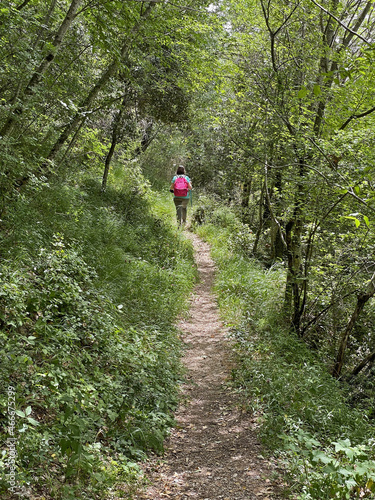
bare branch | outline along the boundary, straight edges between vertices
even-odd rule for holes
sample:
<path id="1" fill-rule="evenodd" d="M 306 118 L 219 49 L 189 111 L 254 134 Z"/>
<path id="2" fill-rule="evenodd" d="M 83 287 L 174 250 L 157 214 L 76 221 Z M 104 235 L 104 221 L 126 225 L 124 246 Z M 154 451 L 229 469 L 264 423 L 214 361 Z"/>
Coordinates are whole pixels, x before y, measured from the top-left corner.
<path id="1" fill-rule="evenodd" d="M 375 213 L 375 209 L 370 206 L 365 200 L 361 198 L 355 193 L 353 188 L 352 187 L 348 188 L 340 184 L 336 183 L 334 183 L 335 186 L 341 189 L 346 190 L 348 194 L 357 200 L 358 202 L 367 207 L 368 210 Z M 324 152 L 320 147 L 313 139 L 309 138 L 310 141 L 328 161 L 331 165 L 331 162 L 327 156 Z M 314 171 L 316 172 L 329 182 L 325 175 L 310 165 L 309 168 Z M 344 180 L 346 179 L 345 178 L 339 174 L 343 179 Z"/>

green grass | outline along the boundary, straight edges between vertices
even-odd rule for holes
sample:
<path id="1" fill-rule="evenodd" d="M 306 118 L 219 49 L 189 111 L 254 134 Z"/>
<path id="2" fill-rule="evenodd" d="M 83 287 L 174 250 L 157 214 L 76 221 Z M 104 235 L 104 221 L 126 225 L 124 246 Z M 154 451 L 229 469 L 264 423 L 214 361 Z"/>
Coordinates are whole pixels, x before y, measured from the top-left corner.
<path id="1" fill-rule="evenodd" d="M 136 462 L 143 459 L 149 451 L 162 452 L 164 438 L 173 422 L 172 412 L 178 401 L 178 384 L 182 376 L 180 361 L 181 346 L 175 325 L 176 317 L 187 308 L 187 299 L 197 276 L 191 245 L 176 227 L 172 216 L 174 206 L 150 191 L 141 176 L 117 171 L 116 184 L 101 195 L 99 182 L 87 180 L 33 186 L 10 207 L 4 219 L 0 252 L 3 257 L 0 268 L 0 313 L 1 395 L 0 404 L 3 445 L 0 466 L 7 472 L 10 449 L 6 442 L 10 415 L 7 407 L 9 386 L 15 390 L 17 451 L 16 466 L 17 487 L 24 487 L 47 498 L 74 498 L 101 499 L 118 490 L 126 498 L 139 475 Z M 10 498 L 9 484 L 3 474 L 0 484 L 1 498 Z"/>
<path id="2" fill-rule="evenodd" d="M 206 212 L 206 223 L 196 229 L 199 235 L 207 240 L 212 246 L 212 255 L 219 268 L 215 287 L 223 317 L 231 327 L 231 335 L 238 359 L 238 366 L 233 372 L 233 383 L 243 397 L 244 405 L 258 417 L 260 435 L 266 446 L 284 462 L 294 494 L 301 499 L 316 499 L 373 498 L 375 490 L 375 467 L 373 442 L 374 428 L 363 413 L 347 405 L 345 388 L 329 375 L 324 364 L 304 343 L 289 332 L 283 323 L 281 312 L 285 279 L 285 271 L 281 263 L 267 269 L 249 255 L 247 248 L 251 247 L 251 234 L 246 237 L 247 245 L 243 245 L 243 235 L 246 231 L 228 208 L 222 208 Z"/>

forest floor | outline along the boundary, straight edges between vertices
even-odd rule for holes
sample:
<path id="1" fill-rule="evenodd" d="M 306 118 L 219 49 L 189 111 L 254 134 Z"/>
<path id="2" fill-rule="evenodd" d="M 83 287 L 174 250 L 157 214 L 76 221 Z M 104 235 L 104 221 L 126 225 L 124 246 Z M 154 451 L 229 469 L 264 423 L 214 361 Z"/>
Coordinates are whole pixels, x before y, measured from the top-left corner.
<path id="1" fill-rule="evenodd" d="M 189 318 L 182 320 L 179 325 L 186 348 L 183 361 L 187 371 L 186 380 L 182 387 L 182 401 L 175 415 L 177 424 L 166 441 L 164 456 L 150 459 L 143 467 L 148 484 L 147 488 L 136 495 L 137 500 L 191 499 L 204 500 L 261 500 L 285 498 L 282 494 L 282 482 L 278 474 L 276 462 L 264 457 L 256 432 L 256 421 L 252 415 L 241 409 L 240 400 L 228 383 L 234 363 L 233 356 L 227 337 L 227 330 L 221 320 L 212 290 L 215 273 L 215 267 L 210 255 L 210 246 L 193 234 L 187 233 L 194 245 L 200 280 L 193 293 Z"/>

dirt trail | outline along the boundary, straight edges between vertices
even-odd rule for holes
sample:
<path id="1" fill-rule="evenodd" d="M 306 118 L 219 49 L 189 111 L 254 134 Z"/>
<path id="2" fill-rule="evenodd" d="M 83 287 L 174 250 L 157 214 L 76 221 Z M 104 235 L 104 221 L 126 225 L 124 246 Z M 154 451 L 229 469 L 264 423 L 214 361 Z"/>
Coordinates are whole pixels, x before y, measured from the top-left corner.
<path id="1" fill-rule="evenodd" d="M 197 262 L 200 275 L 200 282 L 193 293 L 190 318 L 179 325 L 187 348 L 183 360 L 188 372 L 187 382 L 183 386 L 183 401 L 176 414 L 177 425 L 172 431 L 165 445 L 166 452 L 162 460 L 150 461 L 145 467 L 145 472 L 151 484 L 146 491 L 139 494 L 136 498 L 146 500 L 183 499 L 212 500 L 262 500 L 282 498 L 276 483 L 272 483 L 272 465 L 263 458 L 260 445 L 255 434 L 252 416 L 236 408 L 236 395 L 226 387 L 225 382 L 229 379 L 231 370 L 231 352 L 226 339 L 226 330 L 220 319 L 215 300 L 211 292 L 215 270 L 213 262 L 210 257 L 209 246 L 193 234 L 189 234 L 195 248 Z"/>

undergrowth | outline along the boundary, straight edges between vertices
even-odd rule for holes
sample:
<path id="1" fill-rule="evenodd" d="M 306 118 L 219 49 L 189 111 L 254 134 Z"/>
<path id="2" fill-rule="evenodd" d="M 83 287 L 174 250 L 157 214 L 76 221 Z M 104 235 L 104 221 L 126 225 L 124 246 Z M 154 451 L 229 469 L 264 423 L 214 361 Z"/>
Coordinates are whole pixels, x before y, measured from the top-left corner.
<path id="1" fill-rule="evenodd" d="M 248 408 L 258 417 L 260 434 L 266 446 L 282 459 L 288 472 L 293 496 L 305 500 L 374 498 L 375 493 L 374 428 L 363 413 L 347 405 L 346 388 L 329 375 L 326 367 L 302 341 L 289 332 L 283 323 L 281 313 L 285 275 L 284 267 L 281 263 L 267 269 L 249 255 L 252 236 L 229 209 L 224 207 L 207 209 L 207 202 L 205 208 L 205 223 L 196 227 L 197 233 L 212 245 L 212 255 L 218 267 L 216 291 L 222 314 L 231 328 L 233 343 L 238 356 L 238 366 L 233 373 L 234 384 L 242 394 Z"/>
<path id="2" fill-rule="evenodd" d="M 47 184 L 31 183 L 27 195 L 19 196 L 2 221 L 0 280 L 0 354 L 2 361 L 0 368 L 1 389 L 0 410 L 2 448 L 0 462 L 3 472 L 0 487 L 2 498 L 12 498 L 12 492 L 24 498 L 39 494 L 41 498 L 81 499 L 130 498 L 132 485 L 140 477 L 137 461 L 142 460 L 151 451 L 161 453 L 165 436 L 173 422 L 172 413 L 178 398 L 177 385 L 182 375 L 180 363 L 180 342 L 174 324 L 176 317 L 187 307 L 186 300 L 196 277 L 192 247 L 172 223 L 171 211 L 153 195 L 141 176 L 124 170 L 116 179 L 116 185 L 100 195 L 100 183 L 92 180 Z"/>

